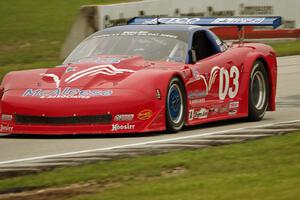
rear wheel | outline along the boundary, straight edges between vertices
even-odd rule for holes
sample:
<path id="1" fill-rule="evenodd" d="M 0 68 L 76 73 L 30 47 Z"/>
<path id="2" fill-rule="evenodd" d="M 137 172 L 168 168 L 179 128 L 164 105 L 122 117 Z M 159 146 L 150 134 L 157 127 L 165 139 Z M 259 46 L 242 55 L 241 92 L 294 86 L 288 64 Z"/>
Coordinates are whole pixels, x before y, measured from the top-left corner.
<path id="1" fill-rule="evenodd" d="M 261 120 L 264 116 L 266 112 L 268 106 L 269 96 L 269 87 L 268 76 L 265 67 L 263 63 L 259 61 L 256 61 L 251 72 L 250 80 L 249 85 L 249 102 L 248 106 L 249 110 L 248 119 L 252 121 L 257 121 Z"/>
<path id="2" fill-rule="evenodd" d="M 185 119 L 186 107 L 185 92 L 183 83 L 181 82 L 179 78 L 175 77 L 170 81 L 166 98 L 166 122 L 167 130 L 172 132 L 176 132 L 180 130 L 183 127 Z"/>

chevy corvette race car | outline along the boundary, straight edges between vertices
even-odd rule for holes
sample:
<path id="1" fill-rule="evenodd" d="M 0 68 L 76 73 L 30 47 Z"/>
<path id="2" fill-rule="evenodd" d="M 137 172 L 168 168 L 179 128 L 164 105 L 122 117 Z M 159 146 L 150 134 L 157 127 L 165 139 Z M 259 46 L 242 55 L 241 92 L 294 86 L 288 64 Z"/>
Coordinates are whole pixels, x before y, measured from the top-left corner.
<path id="1" fill-rule="evenodd" d="M 267 45 L 255 43 L 241 43 L 228 46 L 205 26 L 236 26 L 240 27 L 245 26 L 271 26 L 275 28 L 281 24 L 281 17 L 261 17 L 259 18 L 132 18 L 127 25 L 112 27 L 95 33 L 83 41 L 66 59 L 63 64 L 54 68 L 47 68 L 10 72 L 3 79 L 0 89 L 0 103 L 1 127 L 0 132 L 11 134 L 54 134 L 125 133 L 159 131 L 167 130 L 173 132 L 179 131 L 184 126 L 190 126 L 219 120 L 246 117 L 250 120 L 261 120 L 267 110 L 275 111 L 275 101 L 277 72 L 276 55 L 273 49 Z"/>

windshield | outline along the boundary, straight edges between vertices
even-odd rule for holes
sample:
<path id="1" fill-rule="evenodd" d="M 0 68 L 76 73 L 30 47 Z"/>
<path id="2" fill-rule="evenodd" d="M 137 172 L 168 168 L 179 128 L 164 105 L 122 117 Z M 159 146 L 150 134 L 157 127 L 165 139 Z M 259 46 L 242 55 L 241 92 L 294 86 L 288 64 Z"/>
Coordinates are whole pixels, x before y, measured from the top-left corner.
<path id="1" fill-rule="evenodd" d="M 158 61 L 167 61 L 180 62 L 184 63 L 186 60 L 188 44 L 182 39 L 182 35 L 163 32 L 135 31 L 127 31 L 123 32 L 117 32 L 105 34 L 98 35 L 84 41 L 73 51 L 65 61 L 64 64 L 79 61 L 87 58 L 91 58 L 95 57 L 102 55 L 137 55 L 142 56 L 145 60 Z"/>

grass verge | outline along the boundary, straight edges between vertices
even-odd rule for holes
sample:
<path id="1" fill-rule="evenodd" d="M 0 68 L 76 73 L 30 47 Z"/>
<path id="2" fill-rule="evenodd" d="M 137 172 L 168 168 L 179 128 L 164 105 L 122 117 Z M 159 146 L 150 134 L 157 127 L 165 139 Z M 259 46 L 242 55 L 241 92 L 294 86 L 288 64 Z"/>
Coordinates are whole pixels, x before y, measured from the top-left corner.
<path id="1" fill-rule="evenodd" d="M 285 56 L 296 55 L 300 55 L 300 40 L 297 40 L 293 41 L 285 41 L 273 42 L 270 44 L 275 50 L 278 56 Z"/>
<path id="2" fill-rule="evenodd" d="M 7 72 L 17 69 L 26 69 L 50 66 L 54 66 L 60 63 L 59 56 L 60 50 L 64 41 L 77 14 L 81 5 L 98 4 L 107 4 L 134 1 L 132 0 L 74 0 L 70 1 L 60 0 L 50 0 L 46 2 L 42 0 L 11 0 L 7 1 L 1 0 L 0 5 L 0 81 Z"/>
<path id="3" fill-rule="evenodd" d="M 0 180 L 0 192 L 12 190 L 16 189 L 58 187 L 74 184 L 81 184 L 89 182 L 97 183 L 98 187 L 96 187 L 88 194 L 83 194 L 79 192 L 72 195 L 72 199 L 119 199 L 123 197 L 127 199 L 149 199 L 153 200 L 164 199 L 203 199 L 207 200 L 214 199 L 246 199 L 244 200 L 253 199 L 297 199 L 299 195 L 300 172 L 300 158 L 299 154 L 300 142 L 300 132 L 297 133 L 248 142 L 244 144 L 237 144 L 199 150 L 175 152 L 156 156 L 144 156 L 136 158 L 126 159 L 109 162 L 103 162 L 81 166 L 56 169 L 50 172 L 44 172 L 40 174 Z M 30 199 L 35 199 L 31 195 Z"/>

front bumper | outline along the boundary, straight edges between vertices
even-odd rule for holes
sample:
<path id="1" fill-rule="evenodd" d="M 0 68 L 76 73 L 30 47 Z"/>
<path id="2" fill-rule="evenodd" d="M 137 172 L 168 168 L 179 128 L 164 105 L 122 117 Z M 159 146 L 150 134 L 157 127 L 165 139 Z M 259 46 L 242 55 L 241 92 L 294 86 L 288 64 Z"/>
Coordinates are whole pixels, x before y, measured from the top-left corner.
<path id="1" fill-rule="evenodd" d="M 164 109 L 159 109 L 161 110 L 155 112 L 149 119 L 145 120 L 141 120 L 136 117 L 139 114 L 134 114 L 135 118 L 131 121 L 115 121 L 113 118 L 111 123 L 107 124 L 50 124 L 18 124 L 14 119 L 10 121 L 0 121 L 0 133 L 13 134 L 26 134 L 49 135 L 54 135 L 77 134 L 104 134 L 127 133 L 136 133 L 157 131 L 161 131 L 165 130 Z M 113 113 L 112 116 L 116 116 Z"/>
<path id="2" fill-rule="evenodd" d="M 100 97 L 96 97 L 88 99 L 43 99 L 31 97 L 23 97 L 17 94 L 16 91 L 5 92 L 5 94 L 0 102 L 0 115 L 9 115 L 13 116 L 11 120 L 3 120 L 0 117 L 0 133 L 13 134 L 32 134 L 53 135 L 76 134 L 104 134 L 127 133 L 135 133 L 157 131 L 165 130 L 165 108 L 164 101 L 143 95 L 137 92 L 124 93 L 120 96 Z M 68 119 L 65 123 L 55 123 L 58 119 L 77 117 L 82 117 L 97 116 L 99 115 L 111 115 L 111 121 L 105 121 L 105 123 L 97 123 L 94 121 L 82 123 L 69 123 Z M 47 118 L 56 119 L 49 123 L 44 120 L 32 122 L 27 120 L 19 122 L 16 117 L 21 115 L 36 118 Z M 132 119 L 124 119 L 116 118 L 117 115 L 124 115 L 128 114 L 133 115 Z M 139 117 L 140 113 L 144 114 L 145 110 L 151 111 L 148 117 L 146 116 Z"/>

